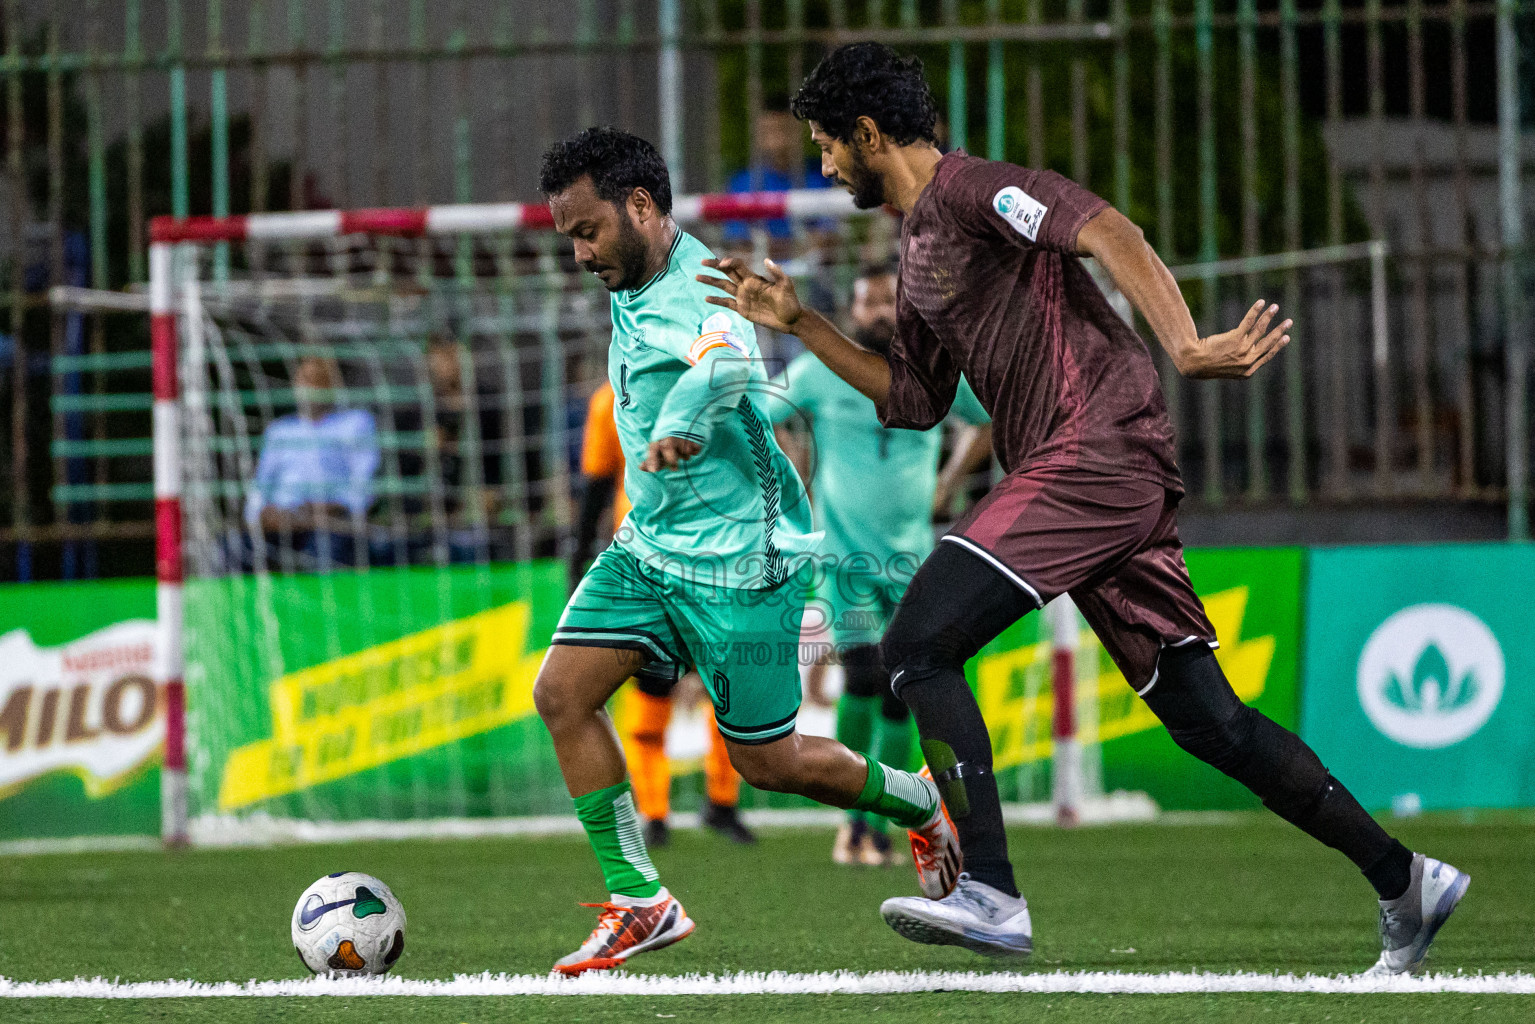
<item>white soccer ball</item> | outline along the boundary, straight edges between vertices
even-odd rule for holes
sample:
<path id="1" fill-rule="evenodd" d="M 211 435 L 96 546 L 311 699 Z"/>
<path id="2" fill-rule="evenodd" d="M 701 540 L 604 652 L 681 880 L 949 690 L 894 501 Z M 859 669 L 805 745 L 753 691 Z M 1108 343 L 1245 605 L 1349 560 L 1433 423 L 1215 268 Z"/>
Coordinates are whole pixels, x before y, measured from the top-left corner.
<path id="1" fill-rule="evenodd" d="M 305 965 L 314 973 L 337 977 L 380 975 L 388 971 L 403 953 L 406 918 L 403 906 L 387 885 L 375 877 L 359 872 L 337 872 L 318 879 L 303 892 L 292 914 L 291 931 L 293 943 Z"/>

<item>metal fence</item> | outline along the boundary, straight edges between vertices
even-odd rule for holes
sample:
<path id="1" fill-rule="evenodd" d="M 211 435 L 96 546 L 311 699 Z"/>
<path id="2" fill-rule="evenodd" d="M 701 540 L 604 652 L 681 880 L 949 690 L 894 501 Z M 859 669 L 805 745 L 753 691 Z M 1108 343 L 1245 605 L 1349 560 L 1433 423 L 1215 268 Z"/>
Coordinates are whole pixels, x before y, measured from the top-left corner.
<path id="1" fill-rule="evenodd" d="M 147 569 L 151 525 L 147 329 L 139 316 L 51 308 L 49 287 L 131 288 L 145 281 L 148 217 L 267 210 L 533 199 L 537 158 L 549 142 L 583 123 L 619 122 L 659 141 L 682 191 L 771 186 L 773 172 L 797 185 L 814 176 L 813 162 L 773 166 L 772 112 L 830 45 L 875 38 L 924 57 L 952 146 L 1070 174 L 1129 213 L 1170 264 L 1196 264 L 1384 241 L 1384 296 L 1361 261 L 1307 266 L 1303 257 L 1189 272 L 1185 286 L 1203 329 L 1216 329 L 1259 288 L 1296 312 L 1295 344 L 1270 372 L 1247 384 L 1192 384 L 1165 373 L 1192 497 L 1210 506 L 1413 499 L 1508 502 L 1510 534 L 1526 536 L 1528 351 L 1522 175 L 1535 147 L 1524 135 L 1523 15 L 1517 0 L 1357 0 L 1021 0 L 580 0 L 558 5 L 525 0 L 0 0 L 0 357 L 10 385 L 0 513 L 5 575 L 86 575 Z"/>

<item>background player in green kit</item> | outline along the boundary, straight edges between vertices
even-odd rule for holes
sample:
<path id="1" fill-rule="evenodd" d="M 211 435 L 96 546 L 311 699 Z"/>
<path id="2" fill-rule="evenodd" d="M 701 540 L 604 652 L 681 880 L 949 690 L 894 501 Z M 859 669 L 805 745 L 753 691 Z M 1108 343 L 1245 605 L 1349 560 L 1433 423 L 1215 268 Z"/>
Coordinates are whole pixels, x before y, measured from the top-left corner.
<path id="1" fill-rule="evenodd" d="M 544 155 L 539 186 L 550 200 L 556 230 L 571 239 L 576 262 L 599 277 L 611 294 L 612 337 L 608 368 L 633 509 L 571 596 L 535 683 L 534 698 L 610 893 L 588 940 L 554 966 L 565 975 L 614 967 L 638 953 L 664 947 L 689 935 L 695 925 L 661 882 L 645 848 L 618 740 L 604 706 L 639 667 L 695 665 L 710 695 L 733 765 L 751 785 L 887 816 L 911 831 L 921 888 L 933 899 L 953 889 L 959 872 L 958 844 L 931 780 L 875 762 L 835 741 L 794 731 L 799 702 L 798 639 L 805 592 L 795 568 L 817 545 L 803 485 L 778 445 L 761 407 L 769 388 L 750 323 L 705 301 L 710 290 L 693 278 L 711 252 L 672 221 L 669 175 L 653 145 L 612 128 L 592 128 L 558 143 Z"/>
<path id="2" fill-rule="evenodd" d="M 886 764 L 906 767 L 914 749 L 914 729 L 908 708 L 891 690 L 877 646 L 910 579 L 934 545 L 933 525 L 943 431 L 915 431 L 883 428 L 873 402 L 807 352 L 797 357 L 777 380 L 783 400 L 771 404 L 772 419 L 782 424 L 809 420 L 810 442 L 807 457 L 798 462 L 809 473 L 815 524 L 825 534 L 811 615 L 825 615 L 844 674 L 844 687 L 837 709 L 837 740 Z M 850 316 L 851 336 L 863 347 L 883 354 L 895 334 L 896 272 L 892 265 L 864 267 L 855 281 Z M 834 840 L 835 863 L 877 865 L 900 862 L 879 818 L 854 809 Z M 946 471 L 973 464 L 972 454 L 990 456 L 990 417 L 962 380 L 950 415 L 973 428 L 962 433 Z M 785 449 L 792 451 L 796 441 L 780 428 Z"/>

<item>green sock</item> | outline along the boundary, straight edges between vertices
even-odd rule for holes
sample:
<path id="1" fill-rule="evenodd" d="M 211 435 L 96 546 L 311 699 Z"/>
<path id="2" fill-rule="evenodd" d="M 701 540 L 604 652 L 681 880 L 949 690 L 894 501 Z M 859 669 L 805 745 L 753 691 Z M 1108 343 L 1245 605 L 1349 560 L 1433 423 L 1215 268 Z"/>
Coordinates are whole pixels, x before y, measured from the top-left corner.
<path id="1" fill-rule="evenodd" d="M 862 754 L 869 754 L 873 748 L 874 728 L 880 702 L 878 697 L 853 696 L 845 694 L 839 700 L 836 725 L 836 739 L 845 746 Z M 866 819 L 864 813 L 857 808 L 849 810 L 849 820 L 855 822 Z"/>
<path id="2" fill-rule="evenodd" d="M 908 829 L 914 829 L 926 823 L 937 807 L 937 800 L 933 788 L 914 773 L 884 765 L 864 754 L 868 769 L 868 776 L 863 789 L 854 805 L 856 809 L 865 810 L 887 818 Z"/>
<path id="3" fill-rule="evenodd" d="M 633 800 L 630 784 L 626 781 L 575 798 L 576 812 L 599 863 L 610 893 L 641 898 L 653 897 L 660 890 L 659 876 L 647 853 L 639 819 Z"/>
<path id="4" fill-rule="evenodd" d="M 840 697 L 838 705 L 835 738 L 846 747 L 861 753 L 871 752 L 875 728 L 875 722 L 880 704 L 879 698 L 844 695 Z"/>
<path id="5" fill-rule="evenodd" d="M 897 721 L 881 714 L 877 720 L 877 737 L 874 748 L 875 758 L 883 764 L 910 770 L 913 764 L 914 732 L 914 722 L 908 714 Z M 884 832 L 883 819 L 873 818 L 867 823 L 872 831 Z"/>
<path id="6" fill-rule="evenodd" d="M 877 738 L 873 753 L 880 762 L 910 771 L 917 763 L 915 756 L 915 727 L 911 715 L 903 715 L 898 721 L 881 715 L 878 720 Z"/>

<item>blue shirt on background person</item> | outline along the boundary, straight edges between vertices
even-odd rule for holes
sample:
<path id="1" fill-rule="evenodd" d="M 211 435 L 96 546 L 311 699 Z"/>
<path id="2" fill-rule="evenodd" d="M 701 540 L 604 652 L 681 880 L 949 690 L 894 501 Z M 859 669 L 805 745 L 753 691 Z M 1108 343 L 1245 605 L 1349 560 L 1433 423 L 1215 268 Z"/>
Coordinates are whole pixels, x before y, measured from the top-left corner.
<path id="1" fill-rule="evenodd" d="M 270 507 L 289 511 L 316 504 L 343 506 L 354 516 L 364 516 L 373 502 L 372 476 L 377 472 L 381 459 L 373 415 L 361 409 L 332 410 L 313 420 L 297 414 L 276 418 L 265 430 L 253 486 L 245 501 L 245 521 L 253 528 L 259 526 L 263 509 Z"/>
<path id="2" fill-rule="evenodd" d="M 760 177 L 760 187 L 754 187 L 753 180 L 754 172 L 751 168 L 739 170 L 729 179 L 726 191 L 733 194 L 748 193 L 758 191 L 770 192 L 787 191 L 795 189 L 823 189 L 832 184 L 820 174 L 820 161 L 807 159 L 803 180 L 797 183 L 788 174 L 770 167 L 758 168 L 755 173 Z M 724 225 L 723 236 L 728 242 L 749 242 L 752 224 L 744 221 L 729 221 Z M 793 236 L 790 221 L 784 217 L 760 222 L 771 238 L 784 240 Z"/>
<path id="3" fill-rule="evenodd" d="M 788 110 L 787 97 L 771 100 L 753 121 L 753 157 L 757 163 L 732 175 L 727 184 L 727 191 L 732 194 L 787 191 L 798 188 L 823 189 L 831 184 L 822 176 L 819 156 L 806 156 L 807 130 Z M 733 220 L 724 225 L 723 238 L 728 243 L 750 242 L 752 225 Z M 762 223 L 771 240 L 787 240 L 793 236 L 789 219 L 779 218 Z"/>

